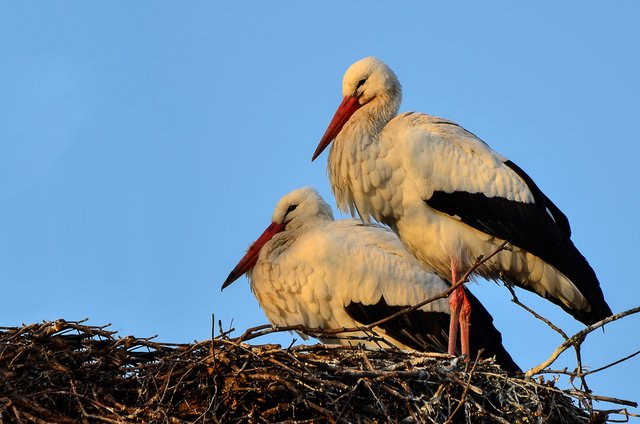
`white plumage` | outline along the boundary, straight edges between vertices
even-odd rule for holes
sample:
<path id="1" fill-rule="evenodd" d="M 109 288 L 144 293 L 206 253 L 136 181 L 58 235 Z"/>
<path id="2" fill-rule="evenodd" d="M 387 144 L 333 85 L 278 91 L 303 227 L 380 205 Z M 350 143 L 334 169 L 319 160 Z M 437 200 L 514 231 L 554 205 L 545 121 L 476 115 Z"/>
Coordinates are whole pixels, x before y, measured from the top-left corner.
<path id="1" fill-rule="evenodd" d="M 271 223 L 265 232 L 252 246 L 223 284 L 223 289 L 246 271 L 252 289 L 270 322 L 278 326 L 301 325 L 311 328 L 339 328 L 365 325 L 391 314 L 400 308 L 410 306 L 447 290 L 449 284 L 432 272 L 428 272 L 404 247 L 393 232 L 374 224 L 365 224 L 354 219 L 334 221 L 331 209 L 312 188 L 302 188 L 286 195 L 276 204 Z M 449 305 L 447 299 L 441 299 L 424 306 L 418 311 L 375 330 L 393 345 L 402 348 L 444 351 L 447 345 L 446 332 L 449 319 Z M 488 356 L 496 355 L 505 368 L 513 370 L 518 369 L 502 346 L 500 334 L 493 326 L 491 317 L 478 302 L 477 326 L 481 335 L 474 341 L 473 350 L 484 348 Z M 350 343 L 344 339 L 324 338 L 323 342 L 338 343 Z"/>
<path id="2" fill-rule="evenodd" d="M 367 223 L 371 218 L 390 226 L 418 259 L 441 276 L 455 282 L 473 263 L 478 256 L 491 254 L 504 240 L 509 242 L 509 250 L 502 251 L 477 272 L 490 279 L 503 279 L 546 297 L 583 322 L 592 323 L 611 314 L 594 272 L 570 240 L 570 228 L 567 218 L 540 190 L 526 173 L 474 135 L 452 121 L 420 113 L 409 112 L 397 115 L 402 96 L 400 83 L 394 73 L 380 60 L 370 57 L 356 62 L 346 72 L 343 81 L 343 100 L 314 154 L 314 159 L 335 139 L 329 155 L 328 172 L 339 209 L 359 215 Z"/>

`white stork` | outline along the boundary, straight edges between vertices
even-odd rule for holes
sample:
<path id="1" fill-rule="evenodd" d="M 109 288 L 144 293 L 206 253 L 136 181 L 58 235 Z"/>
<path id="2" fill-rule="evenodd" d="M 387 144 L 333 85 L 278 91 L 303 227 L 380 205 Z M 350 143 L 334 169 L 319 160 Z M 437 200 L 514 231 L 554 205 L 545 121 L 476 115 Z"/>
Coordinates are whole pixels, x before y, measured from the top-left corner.
<path id="1" fill-rule="evenodd" d="M 267 317 L 272 324 L 280 326 L 303 325 L 309 328 L 340 328 L 367 325 L 389 316 L 407 306 L 411 306 L 447 290 L 450 285 L 434 273 L 428 272 L 404 247 L 395 234 L 386 228 L 351 219 L 334 221 L 332 211 L 313 188 L 302 188 L 285 195 L 276 205 L 270 225 L 251 247 L 222 284 L 223 289 L 239 278 L 242 274 L 247 273 L 251 287 Z M 393 346 L 406 349 L 447 352 L 447 331 L 449 324 L 449 305 L 446 299 L 440 299 L 376 327 L 375 331 Z M 498 363 L 506 370 L 515 371 L 520 370 L 502 345 L 501 334 L 493 325 L 491 316 L 476 298 L 468 291 L 467 295 L 473 306 L 471 320 L 474 330 L 470 343 L 470 352 L 475 355 L 481 348 L 485 357 L 495 356 Z M 349 344 L 350 340 L 327 337 L 320 340 L 326 343 Z M 364 344 L 378 346 L 372 341 Z"/>
<path id="2" fill-rule="evenodd" d="M 402 96 L 401 85 L 392 70 L 379 59 L 368 57 L 353 64 L 344 75 L 342 90 L 344 98 L 313 155 L 313 160 L 333 141 L 328 160 L 328 172 L 339 209 L 359 215 L 366 223 L 372 218 L 389 226 L 422 263 L 455 284 L 478 256 L 491 254 L 504 240 L 509 243 L 509 250 L 502 251 L 478 270 L 479 274 L 490 279 L 500 279 L 534 292 L 548 299 L 585 324 L 591 324 L 611 315 L 595 273 L 570 239 L 570 228 L 567 218 L 520 167 L 494 151 L 476 136 L 452 121 L 416 112 L 398 114 Z M 468 304 L 461 290 L 449 297 L 452 311 L 449 352 L 455 345 L 459 319 L 463 354 L 468 336 Z"/>

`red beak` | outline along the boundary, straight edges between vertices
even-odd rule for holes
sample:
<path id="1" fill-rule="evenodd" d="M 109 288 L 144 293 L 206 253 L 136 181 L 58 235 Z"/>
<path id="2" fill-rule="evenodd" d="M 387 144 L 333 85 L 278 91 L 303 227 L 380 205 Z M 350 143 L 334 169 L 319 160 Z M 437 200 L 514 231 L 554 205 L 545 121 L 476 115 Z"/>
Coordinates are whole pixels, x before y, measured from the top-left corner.
<path id="1" fill-rule="evenodd" d="M 361 106 L 358 102 L 358 98 L 349 96 L 343 98 L 343 100 L 336 112 L 315 151 L 312 158 L 312 161 L 316 159 L 323 151 L 336 137 L 340 132 L 345 124 L 349 119 Z"/>
<path id="2" fill-rule="evenodd" d="M 285 224 L 281 223 L 282 224 L 271 223 L 258 239 L 253 243 L 245 254 L 223 283 L 221 289 L 222 290 L 234 282 L 242 275 L 254 267 L 258 259 L 260 251 L 264 245 L 266 243 L 274 236 L 285 229 Z"/>

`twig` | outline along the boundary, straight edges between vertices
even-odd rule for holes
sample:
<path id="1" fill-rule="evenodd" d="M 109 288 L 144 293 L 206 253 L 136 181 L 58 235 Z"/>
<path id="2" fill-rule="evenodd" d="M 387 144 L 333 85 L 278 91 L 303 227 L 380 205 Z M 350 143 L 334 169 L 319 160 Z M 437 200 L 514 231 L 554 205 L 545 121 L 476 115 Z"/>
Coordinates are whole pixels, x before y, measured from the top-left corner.
<path id="1" fill-rule="evenodd" d="M 576 341 L 573 346 L 574 346 L 576 355 L 576 364 L 577 364 L 575 372 L 576 376 L 580 379 L 581 383 L 581 391 L 586 395 L 580 399 L 585 405 L 588 410 L 590 415 L 593 415 L 593 404 L 592 399 L 589 395 L 591 391 L 587 383 L 583 370 L 582 363 L 581 346 L 585 339 L 586 335 Z"/>
<path id="2" fill-rule="evenodd" d="M 612 403 L 633 407 L 638 407 L 638 403 L 633 401 L 621 399 L 612 397 L 597 395 L 590 394 L 589 396 L 594 400 Z M 582 391 L 571 390 L 566 392 L 574 396 L 578 395 L 585 395 Z"/>
<path id="3" fill-rule="evenodd" d="M 528 378 L 542 371 L 554 362 L 562 353 L 585 337 L 588 334 L 610 322 L 618 320 L 626 316 L 640 312 L 640 306 L 639 306 L 606 318 L 585 328 L 563 342 L 552 354 L 548 359 L 537 366 L 529 370 L 525 374 Z"/>
<path id="4" fill-rule="evenodd" d="M 512 296 L 511 301 L 524 309 L 531 314 L 536 318 L 542 321 L 559 334 L 567 341 L 568 337 L 564 331 L 555 325 L 548 319 L 542 316 L 526 305 L 520 301 L 516 295 L 514 290 L 510 283 L 505 281 L 504 284 L 507 289 L 508 289 Z"/>
<path id="5" fill-rule="evenodd" d="M 414 305 L 403 309 L 389 316 L 379 320 L 366 326 L 366 328 L 371 329 L 395 318 L 412 312 L 427 304 L 431 303 L 437 300 L 449 297 L 451 293 L 461 285 L 467 282 L 470 275 L 478 269 L 482 265 L 504 249 L 509 242 L 505 241 L 496 248 L 496 250 L 486 257 L 479 256 L 474 263 L 456 283 L 452 285 L 445 291 L 440 294 Z"/>
<path id="6" fill-rule="evenodd" d="M 588 375 L 596 373 L 616 365 L 632 358 L 640 354 L 640 350 L 637 351 L 625 357 L 615 361 L 611 363 L 596 369 L 585 372 L 584 375 Z"/>
<path id="7" fill-rule="evenodd" d="M 478 362 L 480 358 L 480 351 L 477 355 L 469 374 L 469 376 L 465 386 L 464 390 L 458 403 L 456 407 L 447 420 L 444 424 L 450 424 L 460 408 L 465 403 L 467 394 L 471 385 L 471 380 L 474 374 L 475 369 Z"/>

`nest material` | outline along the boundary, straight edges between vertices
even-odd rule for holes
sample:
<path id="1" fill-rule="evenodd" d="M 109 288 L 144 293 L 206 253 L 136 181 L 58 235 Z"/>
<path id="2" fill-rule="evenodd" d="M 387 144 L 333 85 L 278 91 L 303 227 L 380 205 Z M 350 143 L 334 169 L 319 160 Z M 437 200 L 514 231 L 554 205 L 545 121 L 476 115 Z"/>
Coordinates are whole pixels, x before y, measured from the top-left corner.
<path id="1" fill-rule="evenodd" d="M 586 423 L 593 419 L 568 396 L 548 382 L 538 382 L 508 375 L 489 359 L 470 364 L 433 355 L 395 350 L 378 350 L 320 345 L 298 346 L 282 349 L 278 344 L 250 345 L 224 335 L 209 341 L 192 344 L 169 344 L 131 337 L 118 338 L 104 328 L 60 320 L 14 328 L 0 328 L 0 422 L 73 423 L 80 422 L 133 423 L 230 422 L 419 422 Z"/>

